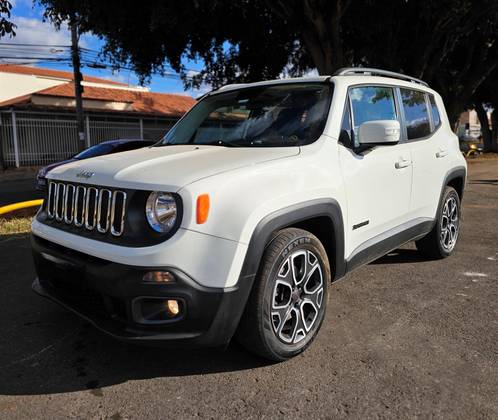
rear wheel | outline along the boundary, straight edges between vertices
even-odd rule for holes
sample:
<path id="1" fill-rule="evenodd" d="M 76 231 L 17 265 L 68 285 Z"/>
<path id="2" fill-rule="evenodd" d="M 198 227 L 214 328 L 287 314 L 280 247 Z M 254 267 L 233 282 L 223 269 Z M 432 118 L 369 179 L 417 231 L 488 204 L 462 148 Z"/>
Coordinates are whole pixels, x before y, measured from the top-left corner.
<path id="1" fill-rule="evenodd" d="M 439 259 L 449 256 L 455 248 L 459 236 L 460 228 L 460 200 L 458 194 L 454 188 L 446 186 L 438 211 L 437 219 L 433 229 L 427 236 L 416 242 L 417 249 L 424 255 L 430 258 Z"/>
<path id="2" fill-rule="evenodd" d="M 319 240 L 309 232 L 294 228 L 289 228 L 278 232 L 266 249 L 261 263 L 260 270 L 237 332 L 237 340 L 249 350 L 259 355 L 274 361 L 283 361 L 300 353 L 308 347 L 315 337 L 324 318 L 327 303 L 330 274 L 329 262 L 325 251 Z"/>

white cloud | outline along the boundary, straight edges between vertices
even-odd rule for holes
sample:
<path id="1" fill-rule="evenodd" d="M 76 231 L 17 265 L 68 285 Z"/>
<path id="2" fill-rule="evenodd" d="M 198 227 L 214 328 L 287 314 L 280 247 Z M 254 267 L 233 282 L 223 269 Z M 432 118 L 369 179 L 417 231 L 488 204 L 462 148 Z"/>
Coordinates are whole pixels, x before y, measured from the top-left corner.
<path id="1" fill-rule="evenodd" d="M 212 87 L 209 85 L 203 83 L 199 88 L 195 88 L 187 90 L 186 92 L 195 98 L 196 98 L 200 97 L 209 92 L 212 90 Z"/>
<path id="2" fill-rule="evenodd" d="M 194 70 L 188 70 L 186 74 L 187 77 L 190 78 L 195 76 L 199 74 L 201 72 Z"/>
<path id="3" fill-rule="evenodd" d="M 71 45 L 71 38 L 70 33 L 65 26 L 58 31 L 48 22 L 44 22 L 40 19 L 15 16 L 11 20 L 17 25 L 16 32 L 16 36 L 8 41 L 11 43 L 22 44 L 20 43 L 32 44 L 55 45 Z"/>

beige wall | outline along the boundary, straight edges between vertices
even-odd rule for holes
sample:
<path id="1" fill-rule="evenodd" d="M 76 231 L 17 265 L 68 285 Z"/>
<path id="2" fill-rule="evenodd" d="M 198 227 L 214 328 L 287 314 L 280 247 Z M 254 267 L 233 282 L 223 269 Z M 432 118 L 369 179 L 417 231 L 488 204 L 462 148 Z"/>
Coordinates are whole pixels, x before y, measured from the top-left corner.
<path id="1" fill-rule="evenodd" d="M 36 92 L 45 89 L 66 83 L 71 81 L 69 79 L 44 77 L 40 76 L 9 73 L 0 71 L 0 102 Z M 87 82 L 83 82 L 83 86 L 89 86 L 105 88 L 120 89 L 146 92 L 150 90 L 144 87 L 136 86 L 122 86 L 103 83 Z"/>
<path id="2" fill-rule="evenodd" d="M 83 108 L 86 109 L 98 110 L 127 111 L 131 112 L 133 109 L 132 104 L 127 102 L 119 102 L 103 101 L 87 99 L 83 99 Z M 73 108 L 75 107 L 76 103 L 75 99 L 60 97 L 54 97 L 38 95 L 34 95 L 32 98 L 32 103 L 39 106 Z"/>
<path id="3" fill-rule="evenodd" d="M 68 81 L 57 79 L 45 78 L 28 75 L 0 72 L 0 102 L 21 96 L 45 89 L 65 83 Z"/>

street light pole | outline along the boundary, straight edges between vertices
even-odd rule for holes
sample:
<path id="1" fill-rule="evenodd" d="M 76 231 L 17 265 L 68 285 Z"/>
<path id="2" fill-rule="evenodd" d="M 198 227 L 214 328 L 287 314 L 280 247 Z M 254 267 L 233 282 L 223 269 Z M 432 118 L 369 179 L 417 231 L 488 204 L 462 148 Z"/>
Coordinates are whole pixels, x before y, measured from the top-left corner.
<path id="1" fill-rule="evenodd" d="M 86 145 L 86 137 L 84 123 L 83 106 L 82 99 L 83 87 L 81 83 L 83 78 L 80 69 L 80 58 L 78 42 L 79 36 L 77 26 L 74 22 L 71 25 L 71 38 L 72 42 L 71 51 L 74 76 L 75 97 L 76 103 L 76 113 L 78 137 L 78 147 L 80 151 L 85 149 Z"/>

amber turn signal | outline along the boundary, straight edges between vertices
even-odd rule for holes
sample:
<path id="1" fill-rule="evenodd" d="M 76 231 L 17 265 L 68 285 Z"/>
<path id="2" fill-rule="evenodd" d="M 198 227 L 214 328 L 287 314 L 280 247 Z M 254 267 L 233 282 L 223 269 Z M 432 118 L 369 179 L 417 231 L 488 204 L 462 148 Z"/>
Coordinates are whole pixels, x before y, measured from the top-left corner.
<path id="1" fill-rule="evenodd" d="M 196 215 L 196 220 L 197 224 L 202 224 L 206 222 L 208 217 L 209 212 L 210 202 L 209 195 L 207 194 L 203 194 L 199 196 L 198 196 L 197 200 Z"/>

